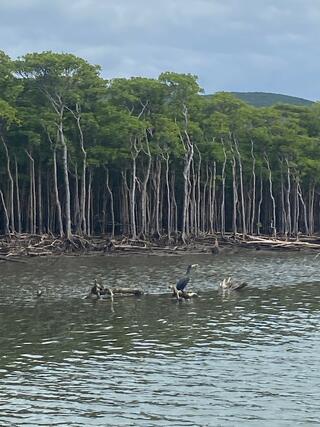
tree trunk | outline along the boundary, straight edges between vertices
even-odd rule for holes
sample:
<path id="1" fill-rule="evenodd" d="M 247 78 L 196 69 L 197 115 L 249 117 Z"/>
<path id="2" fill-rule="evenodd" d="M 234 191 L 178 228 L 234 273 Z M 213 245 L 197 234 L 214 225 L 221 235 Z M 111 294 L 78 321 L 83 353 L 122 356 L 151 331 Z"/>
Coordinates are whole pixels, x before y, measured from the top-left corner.
<path id="1" fill-rule="evenodd" d="M 222 144 L 224 156 L 224 161 L 222 167 L 221 180 L 222 178 L 222 192 L 221 211 L 221 235 L 224 236 L 225 232 L 225 184 L 226 178 L 225 173 L 227 158 L 226 152 L 223 140 L 222 139 Z"/>
<path id="2" fill-rule="evenodd" d="M 10 185 L 9 207 L 9 218 L 10 216 L 9 222 L 12 234 L 13 233 L 15 233 L 15 227 L 14 206 L 14 181 L 11 173 L 10 164 L 10 159 L 7 146 L 3 137 L 2 135 L 1 138 L 5 149 L 7 164 L 7 171 L 9 179 Z"/>
<path id="3" fill-rule="evenodd" d="M 241 204 L 242 220 L 242 229 L 243 237 L 244 239 L 247 233 L 246 226 L 245 201 L 244 194 L 243 178 L 243 174 L 242 161 L 239 149 L 237 140 L 235 138 L 234 143 L 238 158 L 239 169 L 240 185 Z"/>
<path id="4" fill-rule="evenodd" d="M 265 161 L 266 161 L 269 174 L 269 189 L 270 195 L 272 202 L 272 210 L 273 214 L 271 222 L 271 230 L 272 228 L 274 238 L 276 238 L 277 234 L 277 230 L 276 225 L 277 227 L 276 220 L 276 208 L 275 199 L 273 193 L 272 173 L 271 172 L 269 160 L 267 156 L 265 154 Z"/>
<path id="5" fill-rule="evenodd" d="M 109 194 L 110 200 L 111 219 L 112 222 L 111 237 L 113 239 L 115 235 L 115 221 L 114 206 L 114 202 L 113 193 L 110 186 L 109 181 L 109 169 L 107 169 L 106 172 L 106 187 Z"/>
<path id="6" fill-rule="evenodd" d="M 9 221 L 8 211 L 6 206 L 3 194 L 3 193 L 0 189 L 0 197 L 2 204 L 4 212 L 5 220 L 5 225 L 4 223 L 5 229 L 5 234 L 9 236 L 10 236 Z"/>
<path id="7" fill-rule="evenodd" d="M 20 196 L 19 182 L 19 178 L 18 167 L 16 156 L 15 159 L 15 174 L 16 192 L 16 202 L 17 210 L 18 228 L 18 232 L 20 235 L 22 231 L 21 216 Z"/>
<path id="8" fill-rule="evenodd" d="M 256 200 L 256 175 L 255 171 L 256 159 L 254 153 L 254 148 L 253 141 L 251 141 L 251 147 L 252 167 L 252 177 L 253 181 L 252 186 L 252 203 L 251 222 L 251 226 L 250 233 L 253 234 L 254 232 L 255 214 L 256 214 L 255 210 Z"/>
<path id="9" fill-rule="evenodd" d="M 238 195 L 236 179 L 236 160 L 233 154 L 231 163 L 232 165 L 232 173 L 233 193 L 233 217 L 232 222 L 233 226 L 232 227 L 234 235 L 238 234 L 237 233 L 237 211 L 238 199 Z"/>
<path id="10" fill-rule="evenodd" d="M 39 158 L 38 171 L 38 230 L 39 234 L 42 234 L 43 232 L 43 221 L 42 202 L 42 185 L 41 162 Z"/>
<path id="11" fill-rule="evenodd" d="M 58 222 L 59 232 L 60 237 L 63 237 L 64 235 L 62 219 L 62 211 L 61 206 L 58 189 L 57 167 L 56 152 L 56 148 L 57 147 L 53 146 L 53 168 L 54 188 L 55 200 L 57 211 Z"/>

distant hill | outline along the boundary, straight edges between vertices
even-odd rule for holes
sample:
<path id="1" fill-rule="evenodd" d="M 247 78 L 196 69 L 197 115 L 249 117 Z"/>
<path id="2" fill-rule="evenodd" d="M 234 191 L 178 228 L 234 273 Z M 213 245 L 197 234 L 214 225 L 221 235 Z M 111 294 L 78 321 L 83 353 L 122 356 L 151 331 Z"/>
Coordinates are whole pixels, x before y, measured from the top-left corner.
<path id="1" fill-rule="evenodd" d="M 273 93 L 257 92 L 231 92 L 234 96 L 243 101 L 247 103 L 256 107 L 266 107 L 281 103 L 282 104 L 290 104 L 304 106 L 309 106 L 313 104 L 313 101 L 301 98 L 285 95 Z"/>

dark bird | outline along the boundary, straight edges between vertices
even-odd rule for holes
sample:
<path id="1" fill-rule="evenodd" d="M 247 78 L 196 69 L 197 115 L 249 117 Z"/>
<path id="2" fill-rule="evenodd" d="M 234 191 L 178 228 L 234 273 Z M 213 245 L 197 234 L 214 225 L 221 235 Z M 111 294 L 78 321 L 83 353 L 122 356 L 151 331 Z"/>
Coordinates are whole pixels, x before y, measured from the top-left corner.
<path id="1" fill-rule="evenodd" d="M 103 294 L 104 296 L 106 292 L 106 291 L 103 286 L 103 285 L 98 283 L 97 279 L 94 280 L 94 285 L 91 289 L 90 293 L 93 297 L 95 295 L 99 300 Z"/>
<path id="2" fill-rule="evenodd" d="M 186 273 L 186 275 L 178 280 L 176 284 L 176 289 L 179 291 L 183 291 L 189 282 L 192 268 L 198 267 L 198 264 L 191 264 L 193 265 L 188 265 Z"/>

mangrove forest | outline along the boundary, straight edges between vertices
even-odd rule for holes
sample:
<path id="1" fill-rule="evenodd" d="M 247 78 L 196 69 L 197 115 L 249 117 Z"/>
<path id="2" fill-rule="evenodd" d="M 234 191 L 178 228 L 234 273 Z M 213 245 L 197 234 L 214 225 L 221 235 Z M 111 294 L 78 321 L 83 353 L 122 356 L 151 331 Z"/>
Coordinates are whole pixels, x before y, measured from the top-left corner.
<path id="1" fill-rule="evenodd" d="M 283 104 L 259 108 L 250 105 L 223 91 L 206 97 L 195 75 L 164 72 L 156 79 L 140 77 L 104 79 L 99 66 L 89 64 L 86 60 L 67 53 L 31 53 L 14 60 L 0 51 L 0 235 L 11 236 L 23 233 L 48 234 L 70 240 L 75 236 L 126 236 L 132 239 L 177 239 L 184 243 L 197 236 L 231 233 L 245 235 L 296 236 L 300 234 L 311 235 L 320 231 L 320 106 L 317 102 L 306 106 Z"/>

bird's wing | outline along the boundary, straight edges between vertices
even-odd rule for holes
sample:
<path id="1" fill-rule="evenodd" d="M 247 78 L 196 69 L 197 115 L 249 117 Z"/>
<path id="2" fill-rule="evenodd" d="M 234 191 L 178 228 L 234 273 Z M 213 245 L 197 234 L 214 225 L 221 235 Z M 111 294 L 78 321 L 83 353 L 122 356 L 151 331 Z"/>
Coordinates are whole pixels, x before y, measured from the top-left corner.
<path id="1" fill-rule="evenodd" d="M 176 285 L 177 290 L 183 290 L 187 285 L 190 279 L 189 277 L 184 277 L 180 279 L 179 279 Z"/>

